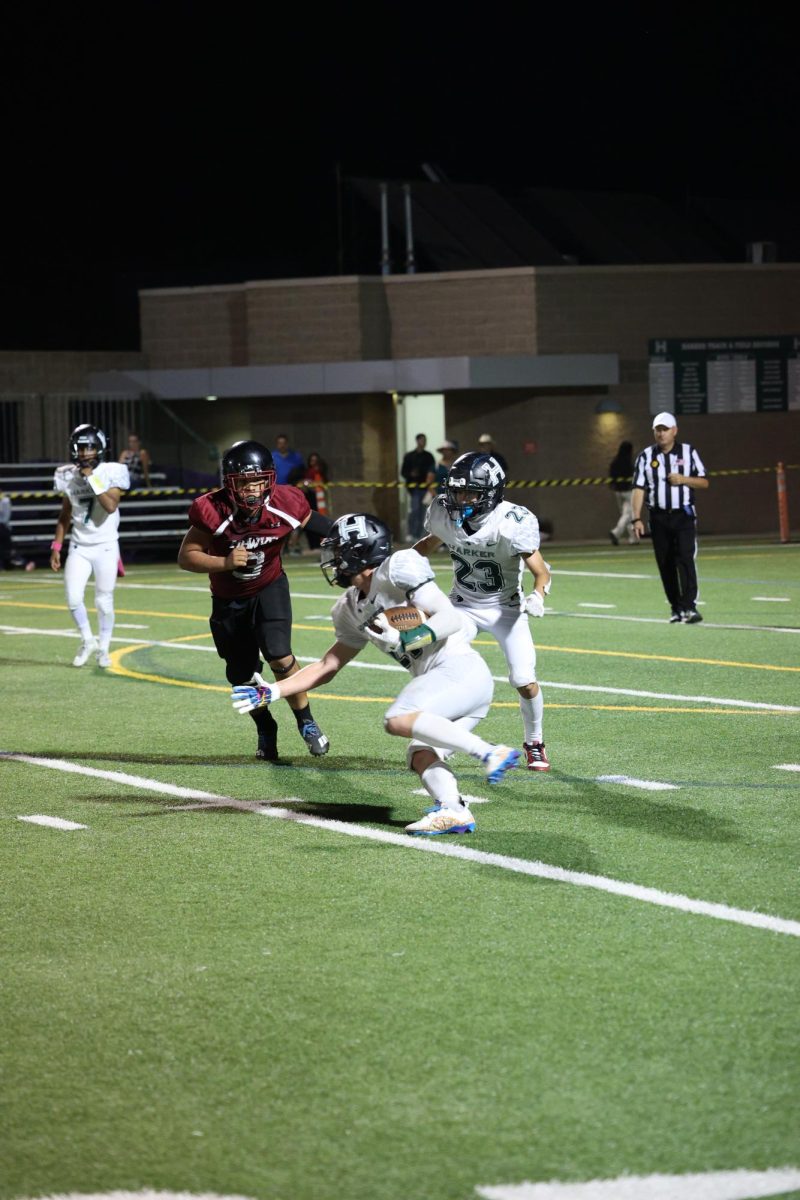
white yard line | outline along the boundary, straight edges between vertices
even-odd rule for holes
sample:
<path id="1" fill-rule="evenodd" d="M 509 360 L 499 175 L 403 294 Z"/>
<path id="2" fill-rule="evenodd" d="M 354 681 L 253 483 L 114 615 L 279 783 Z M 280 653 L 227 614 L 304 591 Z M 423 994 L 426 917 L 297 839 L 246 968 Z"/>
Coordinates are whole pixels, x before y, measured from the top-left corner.
<path id="1" fill-rule="evenodd" d="M 615 609 L 618 605 L 613 604 L 594 602 L 579 602 L 579 607 L 597 609 Z"/>
<path id="2" fill-rule="evenodd" d="M 552 616 L 580 619 L 605 620 L 632 623 L 645 623 L 657 625 L 668 625 L 668 617 L 636 617 L 605 613 L 571 612 L 554 609 L 549 611 Z M 800 634 L 800 627 L 778 627 L 737 623 L 731 623 L 711 622 L 704 618 L 704 628 L 709 629 L 723 629 L 753 632 Z M 698 600 L 698 605 L 706 602 Z"/>
<path id="3" fill-rule="evenodd" d="M 35 814 L 37 815 L 18 815 L 17 819 L 21 821 L 43 826 L 64 830 L 72 830 L 87 829 L 86 825 L 60 818 L 46 815 Z"/>
<path id="4" fill-rule="evenodd" d="M 746 700 L 741 698 L 725 698 L 712 696 L 658 692 L 640 689 L 632 689 L 599 685 L 578 684 L 540 680 L 541 688 L 657 700 L 672 700 L 678 702 L 716 705 L 776 712 L 800 713 L 800 706 L 786 705 Z M 112 642 L 145 647 L 155 646 L 178 651 L 203 652 L 216 654 L 215 646 L 127 637 L 112 637 Z M 66 637 L 74 640 L 80 637 L 75 629 L 47 629 L 4 625 L 0 624 L 0 632 L 9 635 L 28 635 Z M 377 663 L 353 661 L 346 665 L 348 669 L 405 673 L 405 669 L 394 663 Z M 317 657 L 297 655 L 297 661 L 303 663 L 317 662 Z M 507 683 L 506 675 L 492 675 L 493 681 Z"/>
<path id="5" fill-rule="evenodd" d="M 534 877 L 599 891 L 665 908 L 800 938 L 800 922 L 762 913 L 739 909 L 610 878 L 567 870 L 553 865 L 470 849 L 465 846 L 431 839 L 415 838 L 385 830 L 307 815 L 275 806 L 241 801 L 226 796 L 180 787 L 144 777 L 87 767 L 71 762 L 3 751 L 0 758 L 69 773 L 104 779 L 139 789 L 190 800 L 204 800 L 211 806 L 233 808 L 330 832 L 399 847 L 406 850 L 425 852 Z"/>
<path id="6" fill-rule="evenodd" d="M 793 764 L 787 763 L 785 764 L 778 764 L 773 766 L 773 770 L 774 769 L 782 770 L 790 772 L 800 772 L 800 764 Z"/>
<path id="7" fill-rule="evenodd" d="M 556 1181 L 477 1187 L 476 1194 L 484 1200 L 756 1200 L 760 1198 L 777 1197 L 800 1186 L 800 1168 L 788 1166 L 761 1171 L 736 1170 L 677 1175 L 656 1174 L 645 1176 L 624 1175 L 614 1179 L 600 1179 L 583 1182 L 566 1182 Z"/>
<path id="8" fill-rule="evenodd" d="M 491 797 L 481 797 L 465 793 L 461 793 L 461 798 L 468 807 L 472 804 L 484 804 L 490 802 Z M 412 790 L 412 795 L 424 797 L 431 801 L 429 793 L 423 788 Z"/>
<path id="9" fill-rule="evenodd" d="M 760 602 L 774 602 L 776 603 L 791 602 L 791 598 L 785 597 L 753 596 L 750 600 Z"/>
<path id="10" fill-rule="evenodd" d="M 673 784 L 661 782 L 638 779 L 624 775 L 603 775 L 596 777 L 596 782 L 620 784 L 642 790 L 657 791 L 679 790 L 679 786 Z"/>

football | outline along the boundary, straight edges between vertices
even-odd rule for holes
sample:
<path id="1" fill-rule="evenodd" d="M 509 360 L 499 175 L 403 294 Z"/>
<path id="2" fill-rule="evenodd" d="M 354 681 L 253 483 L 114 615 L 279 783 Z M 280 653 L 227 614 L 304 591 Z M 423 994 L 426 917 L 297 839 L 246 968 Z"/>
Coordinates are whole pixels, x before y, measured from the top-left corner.
<path id="1" fill-rule="evenodd" d="M 404 605 L 386 608 L 383 614 L 391 626 L 401 631 L 413 629 L 424 623 L 425 616 L 415 605 Z"/>

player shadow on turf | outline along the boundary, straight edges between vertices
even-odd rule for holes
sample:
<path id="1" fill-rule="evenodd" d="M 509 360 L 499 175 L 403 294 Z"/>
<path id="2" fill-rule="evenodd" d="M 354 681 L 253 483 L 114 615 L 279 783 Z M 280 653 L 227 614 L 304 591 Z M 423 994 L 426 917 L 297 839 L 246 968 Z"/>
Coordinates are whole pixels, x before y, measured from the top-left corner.
<path id="1" fill-rule="evenodd" d="M 148 805 L 148 811 L 126 812 L 118 815 L 128 818 L 150 818 L 173 814 L 198 813 L 204 815 L 229 815 L 233 812 L 251 816 L 259 807 L 284 809 L 299 816 L 310 816 L 348 824 L 368 824 L 385 826 L 391 828 L 404 828 L 408 820 L 393 819 L 391 805 L 363 803 L 327 804 L 279 799 L 236 799 L 232 803 L 183 800 L 173 796 L 160 796 L 147 792 L 124 795 L 98 794 L 80 797 L 83 802 L 111 807 L 138 805 Z"/>
<path id="2" fill-rule="evenodd" d="M 590 780 L 579 776 L 571 776 L 560 772 L 558 778 L 568 785 L 569 792 L 561 798 L 585 813 L 592 813 L 605 821 L 625 827 L 653 833 L 680 841 L 705 841 L 715 843 L 732 843 L 742 840 L 735 823 L 727 817 L 718 817 L 702 809 L 674 799 L 675 793 L 667 792 L 650 793 L 637 789 L 634 793 L 623 784 Z M 558 796 L 549 790 L 548 799 L 551 804 L 558 804 Z"/>

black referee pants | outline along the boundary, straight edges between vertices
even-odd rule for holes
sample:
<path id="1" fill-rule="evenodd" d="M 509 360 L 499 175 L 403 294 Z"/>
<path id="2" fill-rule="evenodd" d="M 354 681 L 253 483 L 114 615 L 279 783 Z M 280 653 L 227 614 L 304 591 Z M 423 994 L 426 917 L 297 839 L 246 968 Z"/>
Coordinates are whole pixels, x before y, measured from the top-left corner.
<path id="1" fill-rule="evenodd" d="M 694 517 L 682 510 L 668 511 L 650 508 L 649 521 L 655 555 L 667 601 L 673 611 L 683 612 L 695 608 L 698 590 L 697 576 L 695 564 L 696 546 L 696 521 Z"/>

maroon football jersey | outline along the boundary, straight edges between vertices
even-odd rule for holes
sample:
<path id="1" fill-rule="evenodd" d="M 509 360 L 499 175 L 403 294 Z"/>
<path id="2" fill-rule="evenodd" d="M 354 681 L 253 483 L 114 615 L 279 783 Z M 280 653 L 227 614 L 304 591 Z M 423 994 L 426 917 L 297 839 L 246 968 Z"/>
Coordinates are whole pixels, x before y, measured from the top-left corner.
<path id="1" fill-rule="evenodd" d="M 227 599 L 255 594 L 277 578 L 282 572 L 281 552 L 284 539 L 306 519 L 311 510 L 303 492 L 296 487 L 275 485 L 268 501 L 261 509 L 257 520 L 251 524 L 246 522 L 231 503 L 225 488 L 196 497 L 189 511 L 190 524 L 213 535 L 209 553 L 225 558 L 236 545 L 242 545 L 250 552 L 246 565 L 233 571 L 214 572 L 209 575 L 211 590 L 214 595 Z"/>

